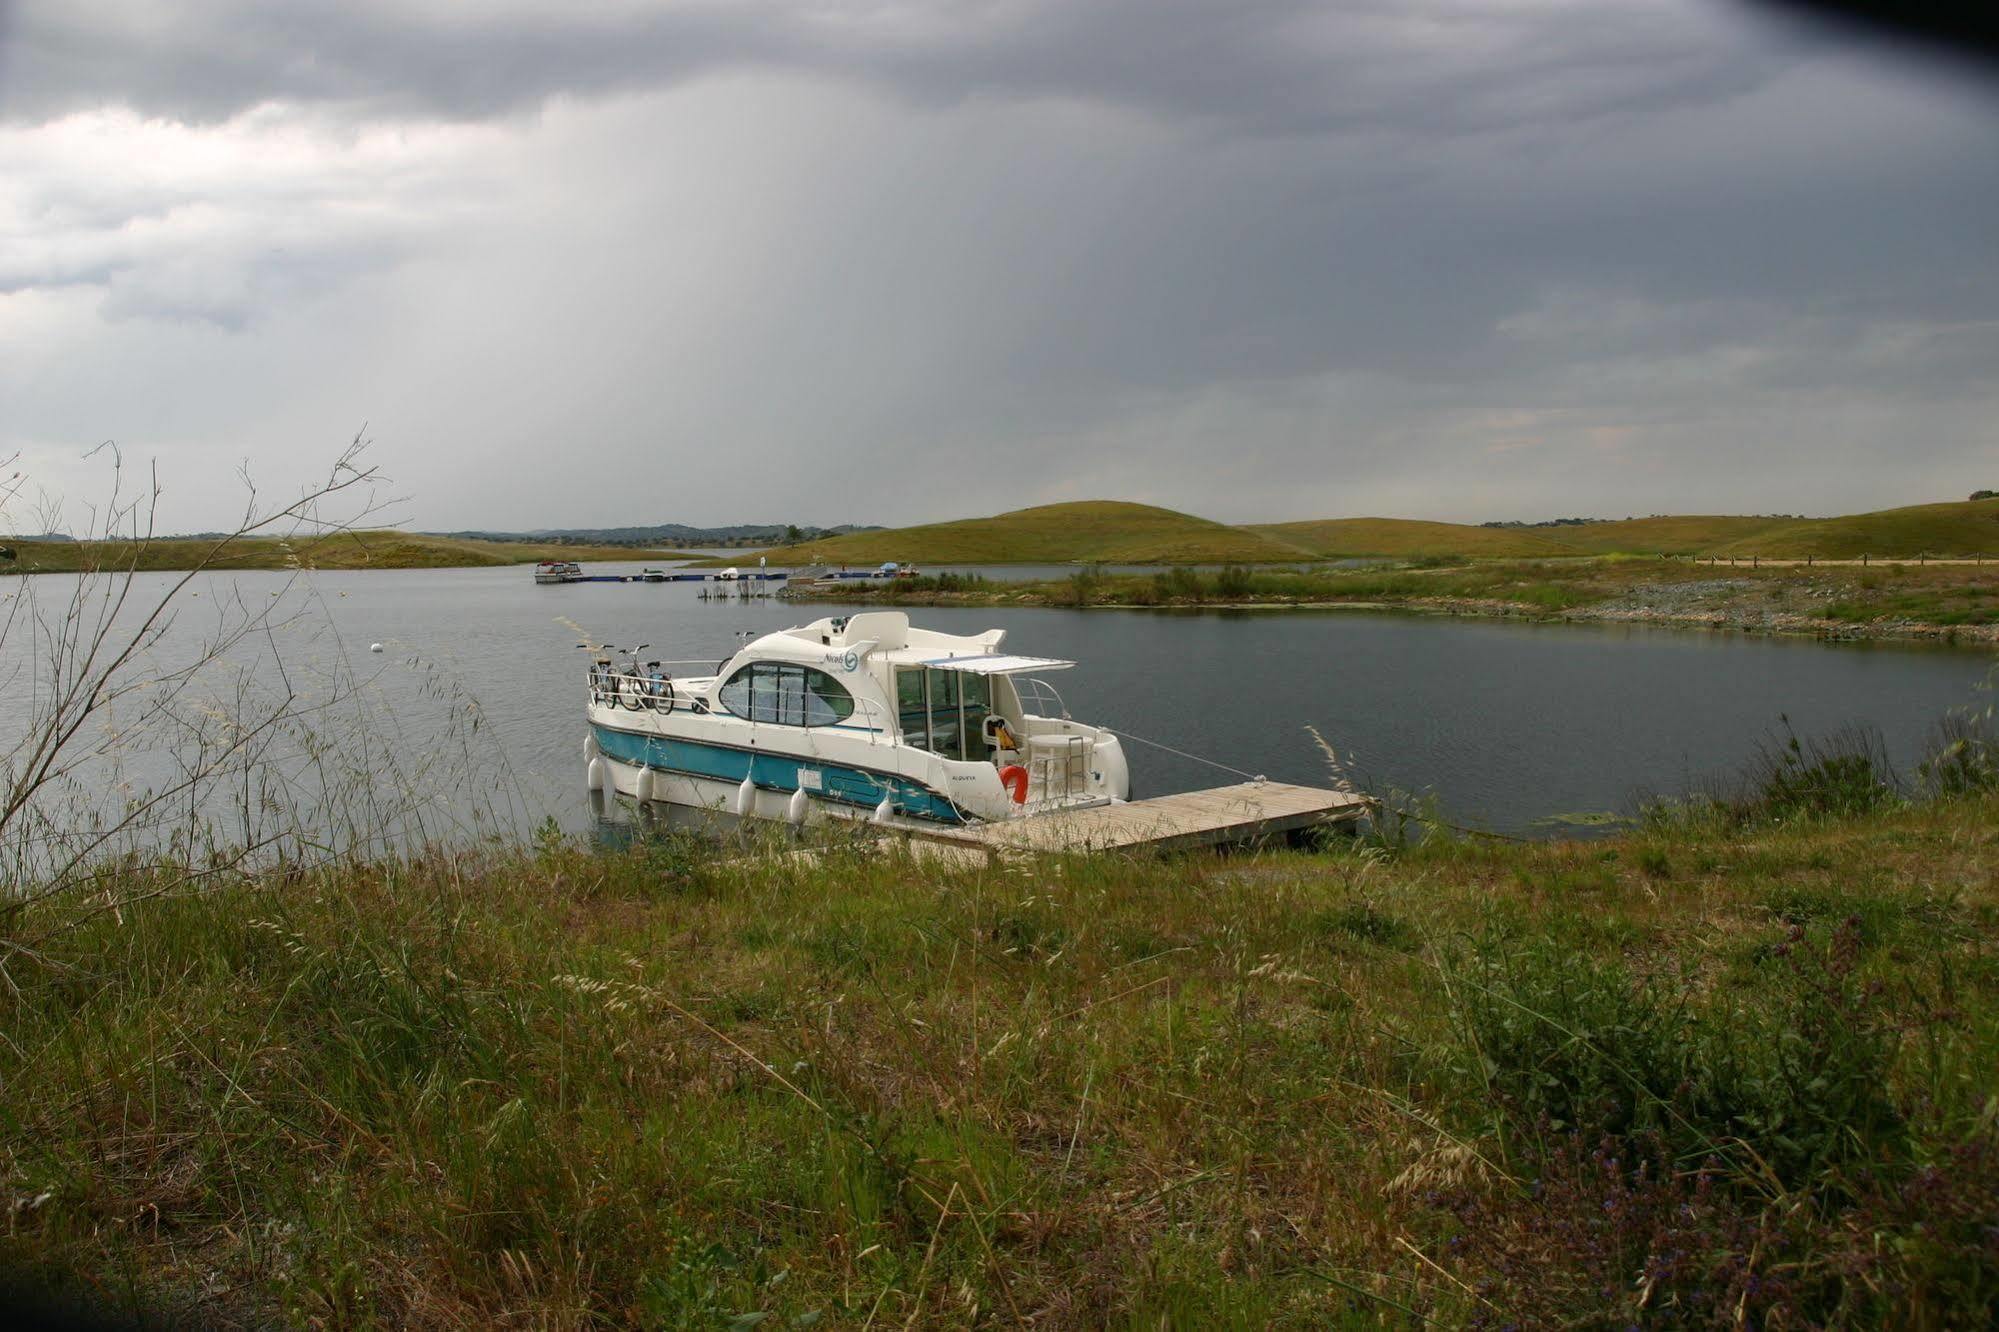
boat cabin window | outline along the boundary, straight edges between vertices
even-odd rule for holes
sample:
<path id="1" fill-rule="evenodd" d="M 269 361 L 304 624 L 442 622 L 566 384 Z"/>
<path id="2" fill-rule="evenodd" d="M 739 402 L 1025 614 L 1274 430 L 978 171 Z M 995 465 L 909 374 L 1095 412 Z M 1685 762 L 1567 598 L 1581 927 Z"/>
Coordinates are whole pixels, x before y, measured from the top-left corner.
<path id="1" fill-rule="evenodd" d="M 854 714 L 855 701 L 844 685 L 828 673 L 809 666 L 771 662 L 754 662 L 740 670 L 720 689 L 718 699 L 729 713 L 755 722 L 808 727 L 837 724 Z"/>
<path id="2" fill-rule="evenodd" d="M 896 671 L 897 706 L 904 743 L 923 748 L 952 760 L 979 761 L 990 757 L 983 735 L 984 720 L 992 711 L 991 678 L 963 672 L 915 667 L 899 667 Z"/>

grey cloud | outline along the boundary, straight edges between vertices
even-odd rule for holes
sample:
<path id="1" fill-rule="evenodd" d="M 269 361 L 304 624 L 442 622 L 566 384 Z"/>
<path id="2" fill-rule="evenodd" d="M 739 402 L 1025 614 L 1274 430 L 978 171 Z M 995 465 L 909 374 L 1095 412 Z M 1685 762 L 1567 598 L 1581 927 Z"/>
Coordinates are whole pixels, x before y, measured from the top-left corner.
<path id="1" fill-rule="evenodd" d="M 210 129 L 141 120 L 121 109 L 47 127 L 0 126 L 0 172 L 9 187 L 0 197 L 0 294 L 78 288 L 102 290 L 105 317 L 206 321 L 232 330 L 247 327 L 264 310 L 330 291 L 363 274 L 392 267 L 476 219 L 481 207 L 506 198 L 480 171 L 480 151 L 492 134 L 419 127 L 361 133 L 304 112 L 257 114 Z"/>
<path id="2" fill-rule="evenodd" d="M 241 332 L 274 306 L 293 305 L 344 288 L 363 275 L 389 270 L 408 255 L 408 248 L 381 237 L 350 237 L 327 241 L 305 250 L 267 249 L 241 253 L 227 247 L 179 253 L 166 261 L 120 267 L 107 273 L 100 283 L 105 293 L 98 310 L 106 320 L 151 319 L 208 323 L 232 332 Z"/>
<path id="3" fill-rule="evenodd" d="M 149 115 L 217 121 L 263 101 L 336 102 L 376 115 L 502 116 L 565 94 L 584 97 L 658 87 L 747 65 L 847 77 L 938 104 L 982 95 L 1084 99 L 1261 133 L 1487 133 L 1510 126 L 1631 113 L 1742 94 L 1798 56 L 1798 47 L 1721 8 L 1512 0 L 1353 0 L 1336 6 L 1293 0 L 864 0 L 840 7 L 794 0 L 468 6 L 432 0 L 298 0 L 278 6 L 243 0 L 201 5 L 147 0 L 19 0 L 0 71 L 0 115 L 30 121 L 109 101 L 123 101 Z"/>
<path id="4" fill-rule="evenodd" d="M 1685 508 L 1853 507 L 1960 492 L 1999 459 L 1992 370 L 1999 316 L 1999 160 L 1987 93 L 1854 57 L 1710 4 L 1018 3 L 976 5 L 218 6 L 183 11 L 39 5 L 17 11 L 0 153 L 0 290 L 0 339 L 45 347 L 40 362 L 0 362 L 0 450 L 103 435 L 232 457 L 367 418 L 427 527 L 738 517 L 915 521 L 1085 495 L 1125 495 L 1243 520 L 1371 511 L 1474 518 Z M 126 156 L 84 163 L 51 114 L 80 107 Z M 547 466 L 581 440 L 601 467 Z"/>

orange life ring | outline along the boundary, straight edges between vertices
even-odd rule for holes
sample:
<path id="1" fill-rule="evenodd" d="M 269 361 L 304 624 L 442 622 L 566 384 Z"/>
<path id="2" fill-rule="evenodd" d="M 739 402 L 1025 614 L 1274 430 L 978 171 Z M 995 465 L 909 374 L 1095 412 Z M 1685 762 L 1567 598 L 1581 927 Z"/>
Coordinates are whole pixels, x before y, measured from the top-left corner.
<path id="1" fill-rule="evenodd" d="M 1018 764 L 1005 766 L 998 773 L 1002 784 L 1010 790 L 1014 804 L 1025 804 L 1029 782 L 1028 770 Z"/>

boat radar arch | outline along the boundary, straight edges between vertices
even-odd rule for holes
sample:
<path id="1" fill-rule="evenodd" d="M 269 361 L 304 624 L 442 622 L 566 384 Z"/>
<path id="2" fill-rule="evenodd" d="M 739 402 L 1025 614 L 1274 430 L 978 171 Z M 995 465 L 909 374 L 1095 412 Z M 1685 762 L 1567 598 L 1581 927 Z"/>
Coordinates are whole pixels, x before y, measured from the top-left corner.
<path id="1" fill-rule="evenodd" d="M 912 628 L 906 614 L 900 611 L 878 611 L 823 619 L 769 636 L 757 642 L 775 647 L 788 636 L 819 647 L 853 649 L 865 655 L 870 649 L 886 654 L 918 652 L 930 657 L 985 655 L 996 651 L 1007 635 L 1005 629 L 991 629 L 975 635 L 962 636 Z"/>
<path id="2" fill-rule="evenodd" d="M 845 617 L 840 627 L 840 638 L 844 643 L 873 638 L 881 650 L 888 651 L 900 650 L 908 645 L 909 623 L 907 614 L 899 611 L 884 612 L 864 612 Z"/>

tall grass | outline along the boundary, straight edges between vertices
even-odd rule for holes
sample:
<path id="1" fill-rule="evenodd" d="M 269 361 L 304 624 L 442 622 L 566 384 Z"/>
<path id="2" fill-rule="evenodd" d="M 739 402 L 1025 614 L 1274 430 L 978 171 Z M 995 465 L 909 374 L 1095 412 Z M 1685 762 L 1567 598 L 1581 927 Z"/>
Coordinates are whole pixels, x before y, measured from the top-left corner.
<path id="1" fill-rule="evenodd" d="M 1635 972 L 1623 961 L 1578 955 L 1545 939 L 1478 949 L 1451 972 L 1460 1079 L 1489 1093 L 1495 1132 L 1533 1188 L 1460 1190 L 1446 1202 L 1458 1227 L 1454 1244 L 1518 1287 L 1509 1316 L 1561 1322 L 1596 1309 L 1612 1320 L 1686 1324 L 1950 1326 L 1999 1315 L 1999 1245 L 1992 1242 L 1999 1160 L 1987 1077 L 1963 1083 L 1964 1060 L 1987 1039 L 1964 1028 L 1949 969 L 1889 967 L 1903 993 L 1892 996 L 1877 952 L 1883 943 L 1851 915 L 1826 929 L 1795 925 L 1755 964 L 1756 981 L 1704 992 L 1688 974 Z"/>
<path id="2" fill-rule="evenodd" d="M 1892 762 L 1878 728 L 1854 722 L 1820 734 L 1800 735 L 1787 716 L 1780 714 L 1776 728 L 1758 740 L 1752 755 L 1739 773 L 1696 780 L 1684 795 L 1644 800 L 1640 819 L 1650 826 L 1686 833 L 1701 827 L 1739 827 L 1764 823 L 1864 816 L 1897 806 L 1933 787 L 1925 781 L 1913 789 Z M 1921 769 L 1936 761 L 1933 757 L 1922 760 Z"/>
<path id="3" fill-rule="evenodd" d="M 1673 1161 L 1689 1166 L 1711 1158 L 1751 1185 L 1794 1190 L 1830 1179 L 1837 1167 L 1901 1162 L 1908 1146 L 1907 1119 L 1888 1098 L 1887 1078 L 1903 1036 L 1880 998 L 1855 976 L 1864 940 L 1859 919 L 1850 917 L 1822 936 L 1796 925 L 1772 951 L 1771 973 L 1750 1004 L 1733 995 L 1694 997 L 1690 977 L 1668 973 L 1635 975 L 1621 962 L 1575 954 L 1543 938 L 1510 945 L 1488 941 L 1455 969 L 1456 1018 L 1477 1074 L 1507 1128 L 1533 1142 L 1552 1132 L 1618 1139 L 1646 1136 Z M 1944 1089 L 1923 1088 L 1931 1102 Z"/>
<path id="4" fill-rule="evenodd" d="M 1618 1317 L 1721 1324 L 1742 1306 L 1755 1321 L 1977 1321 L 1993 1300 L 1991 1070 L 1999 1060 L 1990 797 L 1648 842 L 1670 853 L 1663 877 L 1614 844 L 1432 843 L 1166 860 L 1104 857 L 956 868 L 838 841 L 811 859 L 664 839 L 597 853 L 552 835 L 529 849 L 429 854 L 401 864 L 310 866 L 144 901 L 118 918 L 54 899 L 34 911 L 75 919 L 17 979 L 0 1056 L 0 1167 L 14 1209 L 0 1251 L 12 1269 L 149 1314 L 188 1313 L 205 1323 L 784 1325 L 1308 1326 Z"/>
<path id="5" fill-rule="evenodd" d="M 1745 815 L 1775 817 L 1867 814 L 1901 797 L 1900 782 L 1878 728 L 1850 724 L 1820 737 L 1800 737 L 1787 716 L 1781 716 L 1779 736 L 1762 741 L 1746 777 L 1747 791 L 1742 807 Z"/>
<path id="6" fill-rule="evenodd" d="M 1925 757 L 1918 768 L 1919 779 L 1926 793 L 1943 798 L 1968 796 L 1999 789 L 1999 730 L 1995 730 L 1992 708 L 1954 712 L 1938 721 Z"/>

